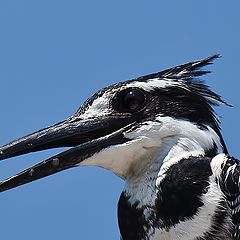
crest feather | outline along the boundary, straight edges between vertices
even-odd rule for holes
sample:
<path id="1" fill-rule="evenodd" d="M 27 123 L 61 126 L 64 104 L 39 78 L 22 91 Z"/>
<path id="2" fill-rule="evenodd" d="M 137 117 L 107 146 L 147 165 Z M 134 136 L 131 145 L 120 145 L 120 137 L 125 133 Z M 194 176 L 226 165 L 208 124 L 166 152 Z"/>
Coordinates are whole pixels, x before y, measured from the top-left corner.
<path id="1" fill-rule="evenodd" d="M 214 92 L 206 85 L 204 81 L 198 78 L 203 75 L 210 73 L 211 71 L 206 70 L 202 69 L 204 67 L 208 65 L 213 64 L 214 59 L 220 58 L 219 53 L 204 59 L 188 63 L 171 68 L 167 69 L 163 71 L 143 76 L 136 79 L 138 81 L 147 81 L 151 79 L 159 79 L 159 80 L 163 79 L 179 83 L 179 86 L 181 86 L 205 98 L 207 102 L 211 105 L 219 105 L 222 103 L 231 106 L 224 101 L 221 96 Z"/>
<path id="2" fill-rule="evenodd" d="M 200 69 L 205 66 L 212 64 L 215 59 L 220 58 L 220 54 L 216 54 L 214 55 L 209 57 L 198 61 L 191 62 L 174 67 L 164 70 L 160 72 L 154 73 L 137 78 L 136 80 L 142 81 L 150 79 L 162 78 L 179 79 L 183 80 L 186 79 L 192 79 L 190 78 L 201 76 L 205 74 L 210 73 L 210 71 Z"/>

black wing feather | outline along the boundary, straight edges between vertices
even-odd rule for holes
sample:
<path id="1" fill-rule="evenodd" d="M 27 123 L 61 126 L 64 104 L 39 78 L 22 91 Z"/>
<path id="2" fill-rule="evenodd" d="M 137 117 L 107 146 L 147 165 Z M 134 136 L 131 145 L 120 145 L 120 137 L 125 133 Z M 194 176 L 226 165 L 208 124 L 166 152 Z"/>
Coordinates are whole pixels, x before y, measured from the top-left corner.
<path id="1" fill-rule="evenodd" d="M 220 176 L 217 180 L 226 200 L 229 213 L 232 219 L 232 222 L 234 226 L 233 235 L 233 239 L 240 239 L 240 161 L 237 159 L 233 157 L 228 156 L 226 160 L 222 163 L 221 168 L 221 172 Z"/>

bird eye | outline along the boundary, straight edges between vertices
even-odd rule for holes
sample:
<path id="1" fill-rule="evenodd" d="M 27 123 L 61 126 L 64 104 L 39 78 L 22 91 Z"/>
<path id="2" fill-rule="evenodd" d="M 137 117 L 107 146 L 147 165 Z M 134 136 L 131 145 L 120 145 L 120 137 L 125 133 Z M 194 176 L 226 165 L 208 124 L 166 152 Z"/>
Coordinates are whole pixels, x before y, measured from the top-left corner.
<path id="1" fill-rule="evenodd" d="M 145 106 L 146 98 L 144 91 L 137 89 L 131 88 L 133 89 L 128 89 L 124 90 L 118 94 L 118 107 L 117 107 L 119 110 L 119 106 L 123 111 L 132 112 L 136 112 L 143 108 Z"/>

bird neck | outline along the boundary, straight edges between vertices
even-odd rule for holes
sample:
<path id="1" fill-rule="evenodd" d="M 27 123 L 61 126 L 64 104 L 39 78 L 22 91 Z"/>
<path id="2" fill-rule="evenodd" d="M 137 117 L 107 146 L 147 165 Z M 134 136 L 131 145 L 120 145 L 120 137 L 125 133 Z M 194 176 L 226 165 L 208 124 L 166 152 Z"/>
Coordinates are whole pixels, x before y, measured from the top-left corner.
<path id="1" fill-rule="evenodd" d="M 147 206 L 154 206 L 157 195 L 159 185 L 166 175 L 170 167 L 176 164 L 183 159 L 187 159 L 191 157 L 212 157 L 219 153 L 223 152 L 223 148 L 221 142 L 221 140 L 218 135 L 211 127 L 207 126 L 204 128 L 200 128 L 193 124 L 185 126 L 187 128 L 180 127 L 181 131 L 172 136 L 167 136 L 160 139 L 161 143 L 161 147 L 158 148 L 154 147 L 145 155 L 145 159 L 140 161 L 145 163 L 144 168 L 142 165 L 140 169 L 145 168 L 140 173 L 130 177 L 126 181 L 124 192 L 128 197 L 128 201 L 133 204 L 138 203 L 138 207 Z M 140 164 L 135 166 L 138 167 L 143 164 Z"/>

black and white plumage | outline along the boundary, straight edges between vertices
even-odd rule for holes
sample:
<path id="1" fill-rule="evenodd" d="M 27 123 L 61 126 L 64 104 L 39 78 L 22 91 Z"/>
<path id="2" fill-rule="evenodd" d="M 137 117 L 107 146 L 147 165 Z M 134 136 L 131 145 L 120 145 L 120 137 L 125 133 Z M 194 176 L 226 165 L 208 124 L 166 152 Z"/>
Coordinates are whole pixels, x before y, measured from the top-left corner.
<path id="1" fill-rule="evenodd" d="M 99 166 L 110 170 L 127 182 L 121 195 L 118 205 L 118 214 L 120 231 L 122 240 L 181 240 L 240 239 L 240 165 L 238 160 L 229 156 L 222 136 L 220 132 L 219 122 L 214 113 L 213 106 L 225 103 L 218 94 L 214 93 L 198 78 L 209 72 L 201 69 L 219 56 L 215 55 L 208 58 L 179 66 L 163 71 L 116 84 L 103 89 L 98 92 L 83 104 L 75 114 L 68 119 L 57 124 L 14 141 L 0 148 L 0 160 L 31 152 L 45 149 L 66 146 L 73 148 L 50 158 L 0 183 L 0 191 L 4 191 L 26 183 L 75 166 Z"/>

